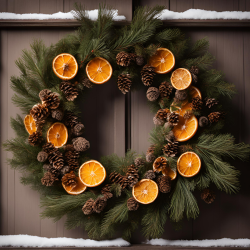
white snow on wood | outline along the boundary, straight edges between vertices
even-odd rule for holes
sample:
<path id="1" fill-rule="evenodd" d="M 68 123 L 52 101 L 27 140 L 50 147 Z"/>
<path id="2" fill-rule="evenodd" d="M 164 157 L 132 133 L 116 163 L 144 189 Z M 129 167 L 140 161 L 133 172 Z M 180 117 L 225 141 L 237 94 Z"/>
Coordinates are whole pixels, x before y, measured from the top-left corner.
<path id="1" fill-rule="evenodd" d="M 250 12 L 234 11 L 223 11 L 221 12 L 213 11 L 198 9 L 190 9 L 186 11 L 182 12 L 176 12 L 165 9 L 166 10 L 163 10 L 159 16 L 160 19 L 163 20 L 183 19 L 233 19 L 237 19 L 241 20 L 246 19 L 250 19 Z"/>
<path id="2" fill-rule="evenodd" d="M 149 241 L 146 242 L 146 244 L 154 245 L 167 246 L 172 246 L 199 247 L 230 247 L 228 246 L 237 247 L 250 247 L 250 239 L 237 239 L 221 238 L 223 239 L 209 240 L 175 240 L 157 239 L 153 239 Z"/>
<path id="3" fill-rule="evenodd" d="M 2 235 L 4 236 L 0 236 L 0 247 L 8 246 L 17 247 L 104 247 L 117 246 L 119 247 L 124 246 L 128 246 L 131 244 L 121 238 L 120 238 L 112 240 L 108 240 L 98 241 L 87 239 L 82 239 L 64 238 L 66 237 L 60 238 L 50 238 L 34 236 L 26 235 L 5 235 L 7 236 Z"/>
<path id="4" fill-rule="evenodd" d="M 52 14 L 31 13 L 24 14 L 20 14 L 5 12 L 0 12 L 0 19 L 5 19 L 12 20 L 10 19 L 19 20 L 17 19 L 24 20 L 30 20 L 28 19 L 37 20 L 56 19 L 74 19 L 73 13 L 74 13 L 73 9 L 72 11 L 66 13 L 60 12 Z M 96 20 L 98 16 L 98 10 L 96 9 L 94 10 L 92 10 L 86 11 L 86 13 L 91 20 Z M 122 15 L 118 15 L 118 10 L 109 10 L 112 12 L 113 16 L 113 20 L 118 21 L 122 20 L 126 20 L 126 17 Z"/>

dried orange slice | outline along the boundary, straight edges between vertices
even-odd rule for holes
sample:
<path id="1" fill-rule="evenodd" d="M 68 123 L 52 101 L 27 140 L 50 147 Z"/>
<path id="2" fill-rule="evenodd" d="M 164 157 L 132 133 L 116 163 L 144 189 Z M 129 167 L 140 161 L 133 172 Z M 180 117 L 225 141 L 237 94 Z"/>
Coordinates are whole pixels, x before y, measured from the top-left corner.
<path id="1" fill-rule="evenodd" d="M 162 174 L 166 176 L 168 176 L 172 179 L 170 180 L 174 180 L 177 176 L 177 175 L 176 171 L 172 170 L 169 166 L 166 167 L 162 169 Z"/>
<path id="2" fill-rule="evenodd" d="M 159 193 L 157 184 L 153 180 L 147 179 L 143 179 L 133 186 L 132 193 L 133 196 L 135 200 L 136 200 L 140 203 L 145 204 L 149 204 L 151 203 L 157 198 L 158 194 Z"/>
<path id="3" fill-rule="evenodd" d="M 69 80 L 75 77 L 77 73 L 78 69 L 78 65 L 76 60 L 75 57 L 70 54 L 66 53 L 62 53 L 62 54 L 57 55 L 54 59 L 52 63 L 52 67 L 55 74 L 61 79 L 65 80 Z"/>
<path id="4" fill-rule="evenodd" d="M 68 136 L 68 132 L 66 127 L 63 123 L 57 122 L 53 124 L 52 125 L 48 130 L 47 135 L 47 141 L 52 143 L 56 148 L 59 148 L 63 146 L 67 143 Z"/>
<path id="5" fill-rule="evenodd" d="M 199 157 L 196 153 L 192 152 L 185 152 L 187 153 L 183 153 L 179 158 L 177 162 L 177 169 L 180 174 L 185 177 L 190 177 L 194 176 L 200 171 L 201 165 L 201 161 Z"/>
<path id="6" fill-rule="evenodd" d="M 76 195 L 81 193 L 85 191 L 87 187 L 87 186 L 83 184 L 79 178 L 78 176 L 77 179 L 77 183 L 75 187 L 66 186 L 62 183 L 63 186 L 67 193 L 71 194 L 72 195 Z"/>
<path id="7" fill-rule="evenodd" d="M 105 169 L 100 162 L 94 160 L 90 160 L 82 164 L 79 170 L 79 177 L 83 184 L 84 184 L 88 187 L 95 187 L 99 185 L 105 180 L 106 176 L 106 171 Z"/>
<path id="8" fill-rule="evenodd" d="M 37 129 L 35 121 L 31 115 L 26 115 L 24 119 L 24 124 L 27 131 L 30 135 L 35 132 L 37 131 Z"/>
<path id="9" fill-rule="evenodd" d="M 86 72 L 88 77 L 90 81 L 96 84 L 102 84 L 106 82 L 111 78 L 113 70 L 112 71 L 112 67 L 110 64 L 106 59 L 100 57 L 96 57 L 90 61 L 87 65 L 86 68 Z"/>
<path id="10" fill-rule="evenodd" d="M 193 137 L 197 131 L 198 127 L 198 121 L 196 117 L 194 116 L 188 119 L 185 119 L 181 116 L 180 115 L 178 125 L 174 126 L 173 130 L 172 130 L 177 141 L 181 142 L 186 141 Z"/>
<path id="11" fill-rule="evenodd" d="M 178 68 L 172 73 L 171 78 L 171 82 L 174 88 L 179 89 L 177 90 L 182 90 L 186 89 L 190 86 L 192 82 L 192 78 L 191 74 L 188 69 L 182 68 Z"/>
<path id="12" fill-rule="evenodd" d="M 175 64 L 175 58 L 172 52 L 169 50 L 165 48 L 158 48 L 156 54 L 150 57 L 149 61 L 149 65 L 155 67 L 155 72 L 159 74 L 165 74 L 169 72 L 174 68 Z"/>

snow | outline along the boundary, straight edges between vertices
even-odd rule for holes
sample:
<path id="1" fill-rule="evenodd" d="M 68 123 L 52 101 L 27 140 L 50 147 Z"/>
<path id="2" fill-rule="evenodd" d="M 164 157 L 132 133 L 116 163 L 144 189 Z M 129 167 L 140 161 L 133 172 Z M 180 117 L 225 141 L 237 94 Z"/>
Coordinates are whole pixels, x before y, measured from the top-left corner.
<path id="1" fill-rule="evenodd" d="M 73 9 L 72 11 L 66 13 L 60 12 L 52 14 L 48 14 L 34 13 L 20 14 L 5 12 L 0 12 L 0 19 L 11 19 L 18 20 L 16 19 L 29 20 L 29 19 L 36 20 L 57 19 L 74 19 L 73 13 L 74 13 Z M 118 15 L 118 10 L 110 10 L 113 14 L 113 20 L 118 21 L 122 20 L 126 20 L 126 17 L 122 15 Z M 96 20 L 98 16 L 98 10 L 96 9 L 94 10 L 92 10 L 86 11 L 88 16 L 91 20 Z"/>
<path id="2" fill-rule="evenodd" d="M 63 237 L 61 238 L 50 238 L 34 236 L 26 235 L 2 235 L 4 236 L 0 236 L 0 247 L 8 246 L 17 247 L 97 247 L 124 246 L 128 246 L 131 244 L 121 238 L 120 238 L 112 240 L 108 240 L 98 241 L 87 239 L 76 239 Z"/>
<path id="3" fill-rule="evenodd" d="M 176 12 L 165 9 L 166 10 L 163 10 L 159 16 L 160 19 L 163 20 L 183 19 L 237 19 L 241 20 L 246 19 L 250 19 L 250 12 L 234 11 L 223 11 L 221 12 L 213 11 L 198 9 L 190 9 L 186 11 L 182 12 Z"/>
<path id="4" fill-rule="evenodd" d="M 145 243 L 151 245 L 170 246 L 179 246 L 190 247 L 188 246 L 195 247 L 230 247 L 228 246 L 237 247 L 250 247 L 250 239 L 237 239 L 221 238 L 223 239 L 209 240 L 175 240 L 157 239 L 153 239 L 149 241 Z"/>

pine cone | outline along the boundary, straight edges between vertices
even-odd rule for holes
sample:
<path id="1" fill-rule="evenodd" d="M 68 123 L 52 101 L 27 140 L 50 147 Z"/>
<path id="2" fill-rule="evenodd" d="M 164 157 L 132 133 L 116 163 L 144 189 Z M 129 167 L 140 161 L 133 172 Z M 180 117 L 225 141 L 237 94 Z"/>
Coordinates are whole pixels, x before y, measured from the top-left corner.
<path id="1" fill-rule="evenodd" d="M 82 123 L 80 123 L 76 124 L 73 128 L 72 131 L 75 136 L 79 136 L 83 134 L 84 126 Z"/>
<path id="2" fill-rule="evenodd" d="M 62 169 L 64 165 L 64 163 L 63 154 L 59 151 L 60 150 L 56 148 L 56 149 L 53 153 L 49 154 L 48 158 L 49 162 L 53 167 L 54 169 L 58 171 Z"/>
<path id="3" fill-rule="evenodd" d="M 44 105 L 49 109 L 55 109 L 59 107 L 60 103 L 59 94 L 54 92 L 52 93 L 51 93 L 47 95 L 46 94 L 43 98 L 43 105 Z"/>
<path id="4" fill-rule="evenodd" d="M 168 157 L 172 157 L 176 156 L 176 155 L 178 152 L 178 142 L 172 142 L 174 143 L 169 142 L 169 143 L 165 145 L 163 149 L 163 153 Z"/>
<path id="5" fill-rule="evenodd" d="M 167 121 L 168 115 L 170 113 L 169 109 L 159 109 L 156 115 L 156 119 L 157 118 L 165 121 L 166 119 Z"/>
<path id="6" fill-rule="evenodd" d="M 78 168 L 79 166 L 79 161 L 78 163 L 79 156 L 79 152 L 77 151 L 73 148 L 73 150 L 70 150 L 65 153 L 65 162 L 67 163 L 71 170 L 74 170 Z"/>
<path id="7" fill-rule="evenodd" d="M 128 180 L 125 177 L 118 173 L 114 171 L 115 172 L 112 172 L 109 176 L 111 182 L 113 183 L 117 183 L 121 185 L 122 189 L 125 189 L 126 188 L 128 184 Z"/>
<path id="8" fill-rule="evenodd" d="M 191 106 L 192 110 L 201 110 L 202 108 L 203 103 L 200 97 L 196 96 L 198 97 L 194 97 L 192 100 Z"/>
<path id="9" fill-rule="evenodd" d="M 75 150 L 82 152 L 83 152 L 89 149 L 90 147 L 90 145 L 89 140 L 88 142 L 85 138 L 81 137 L 78 137 L 72 140 L 74 148 L 75 148 Z"/>
<path id="10" fill-rule="evenodd" d="M 207 188 L 208 189 L 204 189 L 201 194 L 201 199 L 203 199 L 207 204 L 211 204 L 215 199 L 215 197 L 216 197 L 214 192 L 211 190 Z"/>
<path id="11" fill-rule="evenodd" d="M 148 89 L 146 93 L 146 96 L 149 101 L 156 101 L 158 99 L 159 95 L 159 90 L 155 87 L 152 87 L 148 88 Z"/>
<path id="12" fill-rule="evenodd" d="M 191 74 L 192 78 L 192 82 L 196 84 L 198 81 L 198 76 L 192 73 Z"/>
<path id="13" fill-rule="evenodd" d="M 152 153 L 150 153 L 146 155 L 146 161 L 150 163 L 152 163 L 155 159 L 156 158 L 154 154 Z"/>
<path id="14" fill-rule="evenodd" d="M 142 81 L 145 86 L 149 86 L 153 83 L 153 79 L 155 74 L 154 69 L 155 68 L 149 65 L 145 65 L 142 69 L 141 71 Z"/>
<path id="15" fill-rule="evenodd" d="M 154 153 L 155 147 L 154 145 L 151 145 L 147 150 L 146 154 Z"/>
<path id="16" fill-rule="evenodd" d="M 171 190 L 171 178 L 168 176 L 162 176 L 158 177 L 156 181 L 158 185 L 159 191 L 163 193 L 169 193 Z"/>
<path id="17" fill-rule="evenodd" d="M 101 192 L 106 199 L 112 198 L 113 196 L 113 195 L 110 191 L 110 187 L 112 186 L 108 184 L 104 186 L 101 190 Z"/>
<path id="18" fill-rule="evenodd" d="M 191 66 L 190 71 L 189 69 L 190 73 L 197 75 L 199 74 L 199 68 L 195 66 Z"/>
<path id="19" fill-rule="evenodd" d="M 217 101 L 213 98 L 206 98 L 205 103 L 205 105 L 209 108 L 213 107 L 213 106 L 218 104 L 220 102 Z"/>
<path id="20" fill-rule="evenodd" d="M 43 140 L 42 133 L 39 131 L 35 131 L 37 132 L 34 132 L 30 135 L 29 136 L 28 141 L 30 145 L 35 146 L 39 145 Z"/>
<path id="21" fill-rule="evenodd" d="M 71 82 L 67 81 L 63 81 L 63 83 L 62 81 L 60 85 L 60 89 L 64 94 L 65 96 L 68 101 L 74 101 L 75 97 L 76 99 L 78 95 L 78 91 L 77 89 Z"/>
<path id="22" fill-rule="evenodd" d="M 116 61 L 118 65 L 127 67 L 128 66 L 130 65 L 132 58 L 133 60 L 133 55 L 132 57 L 129 53 L 122 51 L 123 52 L 119 52 L 116 57 Z"/>
<path id="23" fill-rule="evenodd" d="M 186 120 L 191 118 L 193 115 L 192 111 L 186 111 L 183 117 L 185 118 L 183 119 L 187 119 Z"/>
<path id="24" fill-rule="evenodd" d="M 30 113 L 34 120 L 37 121 L 45 120 L 48 116 L 49 114 L 49 110 L 46 106 L 39 103 L 34 106 L 33 107 L 30 111 Z"/>
<path id="25" fill-rule="evenodd" d="M 129 166 L 125 177 L 127 180 L 129 186 L 132 187 L 137 183 L 139 179 L 138 169 L 139 168 L 135 167 L 133 164 Z"/>
<path id="26" fill-rule="evenodd" d="M 171 129 L 173 129 L 174 126 L 170 123 L 168 122 L 167 121 L 164 125 L 164 127 L 166 130 Z"/>
<path id="27" fill-rule="evenodd" d="M 45 162 L 47 160 L 48 156 L 48 154 L 46 152 L 42 151 L 40 151 L 37 156 L 37 160 L 40 162 Z"/>
<path id="28" fill-rule="evenodd" d="M 93 213 L 93 206 L 95 201 L 91 198 L 88 200 L 87 200 L 82 208 L 82 210 L 85 215 L 89 215 Z"/>
<path id="29" fill-rule="evenodd" d="M 48 186 L 52 186 L 54 183 L 54 182 L 58 180 L 58 179 L 54 174 L 50 172 L 46 172 L 44 175 L 44 176 L 41 180 L 42 185 Z"/>
<path id="30" fill-rule="evenodd" d="M 168 122 L 175 126 L 176 125 L 179 123 L 179 114 L 175 113 L 176 112 L 171 112 L 168 116 Z"/>
<path id="31" fill-rule="evenodd" d="M 62 110 L 58 109 L 53 109 L 51 112 L 51 114 L 52 118 L 53 118 L 60 121 L 63 119 L 64 114 Z"/>
<path id="32" fill-rule="evenodd" d="M 69 187 L 74 188 L 77 184 L 77 178 L 74 172 L 72 171 L 69 173 L 65 174 L 62 178 L 62 182 L 66 187 L 71 186 Z"/>
<path id="33" fill-rule="evenodd" d="M 117 84 L 120 91 L 124 94 L 125 94 L 130 91 L 130 90 L 132 83 L 131 79 L 130 74 L 120 74 L 118 77 Z"/>
<path id="34" fill-rule="evenodd" d="M 100 197 L 96 199 L 92 207 L 93 207 L 93 211 L 97 213 L 99 213 L 103 211 L 107 204 L 106 198 L 104 197 Z"/>
<path id="35" fill-rule="evenodd" d="M 44 126 L 46 121 L 44 120 L 38 120 L 40 121 L 35 121 L 36 126 L 37 130 L 38 131 L 42 131 L 43 126 Z"/>
<path id="36" fill-rule="evenodd" d="M 45 151 L 48 155 L 51 154 L 57 150 L 51 142 L 47 143 L 42 146 L 44 153 Z"/>
<path id="37" fill-rule="evenodd" d="M 173 131 L 171 131 L 165 136 L 165 140 L 167 140 L 169 142 L 174 142 L 176 139 L 174 135 Z"/>
<path id="38" fill-rule="evenodd" d="M 160 96 L 163 98 L 166 97 L 164 98 L 169 98 L 170 94 L 171 95 L 173 88 L 173 86 L 168 82 L 165 81 L 161 83 L 159 87 Z"/>
<path id="39" fill-rule="evenodd" d="M 83 85 L 84 86 L 88 88 L 91 88 L 95 85 L 87 78 L 83 78 L 81 81 L 81 82 Z"/>
<path id="40" fill-rule="evenodd" d="M 155 179 L 156 176 L 153 170 L 148 170 L 144 175 L 143 179 L 152 179 L 150 180 Z"/>
<path id="41" fill-rule="evenodd" d="M 209 118 L 210 123 L 215 123 L 219 121 L 219 120 L 224 118 L 224 113 L 222 112 L 213 112 L 208 115 L 208 120 Z"/>
<path id="42" fill-rule="evenodd" d="M 51 91 L 47 89 L 44 89 L 39 92 L 39 97 L 41 101 L 44 101 L 44 97 L 45 98 L 52 93 L 51 92 Z"/>
<path id="43" fill-rule="evenodd" d="M 127 202 L 127 206 L 129 211 L 136 211 L 139 207 L 139 202 L 138 202 L 132 197 L 128 199 Z"/>
<path id="44" fill-rule="evenodd" d="M 70 167 L 68 166 L 64 166 L 61 170 L 61 175 L 63 176 L 68 173 L 70 172 Z"/>
<path id="45" fill-rule="evenodd" d="M 184 101 L 187 97 L 187 92 L 184 90 L 176 90 L 175 94 L 175 98 L 179 101 Z"/>
<path id="46" fill-rule="evenodd" d="M 158 157 L 154 162 L 154 169 L 156 172 L 160 172 L 162 169 L 163 167 L 164 169 L 167 165 L 167 159 L 164 157 Z"/>
<path id="47" fill-rule="evenodd" d="M 157 126 L 163 126 L 165 122 L 163 121 L 165 120 L 160 119 L 155 116 L 153 118 L 153 123 Z"/>
<path id="48" fill-rule="evenodd" d="M 199 118 L 199 125 L 200 127 L 204 127 L 208 125 L 209 122 L 207 117 L 203 116 Z"/>
<path id="49" fill-rule="evenodd" d="M 138 167 L 143 166 L 145 164 L 145 160 L 141 157 L 137 157 L 134 161 L 135 165 Z"/>
<path id="50" fill-rule="evenodd" d="M 72 128 L 77 124 L 79 123 L 78 121 L 78 117 L 76 116 L 71 112 L 67 112 L 64 117 L 65 125 L 68 126 Z"/>
<path id="51" fill-rule="evenodd" d="M 143 65 L 145 61 L 143 56 L 137 56 L 136 59 L 136 63 L 138 66 L 142 66 Z"/>

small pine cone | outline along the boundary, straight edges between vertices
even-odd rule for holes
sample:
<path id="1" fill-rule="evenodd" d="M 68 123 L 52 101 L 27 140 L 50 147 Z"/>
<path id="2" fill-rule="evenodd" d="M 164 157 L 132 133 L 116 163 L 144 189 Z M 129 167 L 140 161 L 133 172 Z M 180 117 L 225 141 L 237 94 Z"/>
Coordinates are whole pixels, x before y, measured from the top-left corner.
<path id="1" fill-rule="evenodd" d="M 191 74 L 192 78 L 192 82 L 196 84 L 198 81 L 198 76 L 192 73 Z"/>
<path id="2" fill-rule="evenodd" d="M 82 208 L 82 210 L 85 215 L 89 215 L 93 213 L 93 206 L 95 201 L 91 198 L 88 200 L 87 200 Z"/>
<path id="3" fill-rule="evenodd" d="M 78 163 L 79 156 L 79 152 L 77 151 L 73 148 L 73 150 L 70 150 L 65 153 L 65 161 L 71 169 L 72 170 L 74 170 L 78 168 L 79 166 L 79 161 Z"/>
<path id="4" fill-rule="evenodd" d="M 124 94 L 125 94 L 130 91 L 130 90 L 132 83 L 131 79 L 130 74 L 121 74 L 118 76 L 117 83 L 118 87 L 120 91 Z"/>
<path id="5" fill-rule="evenodd" d="M 173 131 L 171 131 L 165 136 L 165 140 L 167 140 L 169 142 L 174 142 L 176 139 L 174 135 Z"/>
<path id="6" fill-rule="evenodd" d="M 156 181 L 158 185 L 159 191 L 163 193 L 169 193 L 171 190 L 171 178 L 168 176 L 162 176 L 158 177 Z"/>
<path id="7" fill-rule="evenodd" d="M 83 85 L 84 86 L 88 88 L 91 88 L 95 85 L 87 78 L 83 78 L 81 81 L 81 82 Z"/>
<path id="8" fill-rule="evenodd" d="M 48 155 L 51 154 L 56 151 L 56 149 L 52 143 L 50 142 L 45 144 L 41 147 L 43 147 L 43 151 L 47 153 Z"/>
<path id="9" fill-rule="evenodd" d="M 72 128 L 77 124 L 79 123 L 78 121 L 78 117 L 71 112 L 67 112 L 64 117 L 65 125 L 68 126 Z"/>
<path id="10" fill-rule="evenodd" d="M 45 98 L 52 93 L 51 92 L 51 91 L 47 89 L 44 89 L 39 92 L 39 97 L 41 101 L 44 101 L 44 97 Z"/>
<path id="11" fill-rule="evenodd" d="M 79 136 L 83 134 L 84 126 L 82 123 L 80 123 L 76 124 L 73 128 L 72 131 L 75 136 Z"/>
<path id="12" fill-rule="evenodd" d="M 39 131 L 35 131 L 37 132 L 34 132 L 30 135 L 29 136 L 28 141 L 30 145 L 35 146 L 39 145 L 43 140 L 42 133 Z"/>
<path id="13" fill-rule="evenodd" d="M 51 112 L 51 114 L 52 118 L 53 118 L 60 121 L 63 119 L 64 114 L 62 110 L 58 109 L 53 109 Z"/>
<path id="14" fill-rule="evenodd" d="M 203 116 L 199 118 L 199 125 L 200 127 L 204 127 L 208 125 L 209 122 L 207 117 Z"/>
<path id="15" fill-rule="evenodd" d="M 152 179 L 150 180 L 155 179 L 156 176 L 153 170 L 148 170 L 144 175 L 143 179 Z"/>
<path id="16" fill-rule="evenodd" d="M 137 157 L 134 161 L 135 165 L 138 167 L 143 166 L 145 164 L 145 160 L 141 157 Z"/>
<path id="17" fill-rule="evenodd" d="M 164 157 L 158 157 L 154 162 L 154 169 L 156 172 L 160 172 L 161 170 L 162 169 L 166 167 L 167 165 L 167 159 Z"/>
<path id="18" fill-rule="evenodd" d="M 50 172 L 46 172 L 44 175 L 44 176 L 41 180 L 42 185 L 48 186 L 52 186 L 54 183 L 54 182 L 58 180 L 58 179 L 54 174 Z"/>
<path id="19" fill-rule="evenodd" d="M 160 96 L 163 98 L 166 97 L 164 98 L 169 98 L 170 94 L 171 95 L 173 88 L 173 86 L 168 82 L 165 81 L 161 83 L 159 87 Z"/>
<path id="20" fill-rule="evenodd" d="M 168 117 L 168 122 L 175 126 L 176 125 L 179 123 L 179 114 L 175 113 L 176 112 L 171 112 Z"/>
<path id="21" fill-rule="evenodd" d="M 219 121 L 219 120 L 224 118 L 224 113 L 222 112 L 213 112 L 208 115 L 208 120 L 209 118 L 210 123 L 215 123 Z"/>
<path id="22" fill-rule="evenodd" d="M 145 62 L 145 60 L 143 56 L 137 56 L 135 62 L 136 60 L 136 64 L 139 66 L 142 66 Z"/>
<path id="23" fill-rule="evenodd" d="M 154 145 L 151 145 L 147 150 L 146 154 L 154 153 L 155 147 Z"/>
<path id="24" fill-rule="evenodd" d="M 46 164 L 44 164 L 43 167 L 44 171 L 50 171 L 52 167 L 52 165 Z"/>
<path id="25" fill-rule="evenodd" d="M 187 97 L 187 92 L 184 90 L 176 90 L 175 94 L 175 98 L 179 101 L 184 101 Z"/>
<path id="26" fill-rule="evenodd" d="M 126 67 L 130 65 L 132 58 L 130 54 L 126 52 L 122 51 L 123 52 L 119 52 L 116 56 L 116 61 L 118 65 Z"/>
<path id="27" fill-rule="evenodd" d="M 205 103 L 205 105 L 209 108 L 213 107 L 213 106 L 218 104 L 220 102 L 217 101 L 213 98 L 206 98 Z"/>
<path id="28" fill-rule="evenodd" d="M 165 122 L 163 121 L 165 120 L 160 119 L 155 116 L 153 118 L 153 123 L 157 126 L 163 126 Z"/>
<path id="29" fill-rule="evenodd" d="M 207 204 L 211 204 L 215 199 L 215 197 L 216 197 L 214 192 L 211 190 L 207 188 L 208 189 L 204 189 L 201 194 L 201 199 L 203 199 Z"/>
<path id="30" fill-rule="evenodd" d="M 63 154 L 59 151 L 60 150 L 56 148 L 56 149 L 53 153 L 49 154 L 48 159 L 50 163 L 53 167 L 54 169 L 58 171 L 62 169 L 64 165 L 64 163 Z"/>
<path id="31" fill-rule="evenodd" d="M 62 182 L 66 187 L 71 186 L 69 187 L 74 188 L 77 184 L 77 178 L 74 172 L 72 171 L 69 173 L 65 174 L 62 178 Z"/>
<path id="32" fill-rule="evenodd" d="M 85 151 L 89 149 L 90 148 L 90 144 L 89 141 L 82 137 L 78 137 L 72 140 L 73 144 L 74 147 L 76 151 L 84 152 Z"/>
<path id="33" fill-rule="evenodd" d="M 46 152 L 42 151 L 40 151 L 37 156 L 37 160 L 40 162 L 45 162 L 47 160 L 48 156 L 48 154 Z"/>
<path id="34" fill-rule="evenodd" d="M 128 182 L 126 178 L 120 174 L 114 171 L 115 172 L 112 172 L 109 176 L 111 182 L 113 183 L 117 183 L 121 185 L 122 189 L 126 188 L 128 184 Z"/>
<path id="35" fill-rule="evenodd" d="M 37 121 L 45 120 L 48 117 L 49 113 L 49 109 L 44 105 L 39 103 L 34 106 L 33 107 L 30 111 L 30 113 L 34 120 Z"/>
<path id="36" fill-rule="evenodd" d="M 36 126 L 37 130 L 38 131 L 42 131 L 43 126 L 44 126 L 46 121 L 44 120 L 38 120 L 40 121 L 35 121 Z"/>
<path id="37" fill-rule="evenodd" d="M 170 113 L 169 109 L 159 109 L 156 115 L 156 118 L 160 119 L 164 121 L 167 120 L 168 116 L 169 112 Z"/>
<path id="38" fill-rule="evenodd" d="M 152 153 L 150 153 L 146 155 L 146 161 L 150 163 L 154 162 L 155 158 L 156 158 L 154 154 Z"/>
<path id="39" fill-rule="evenodd" d="M 44 104 L 47 108 L 52 109 L 57 109 L 59 107 L 60 103 L 59 94 L 55 92 L 52 93 L 51 93 L 48 95 L 44 96 L 43 101 L 43 106 Z"/>
<path id="40" fill-rule="evenodd" d="M 149 86 L 153 83 L 153 79 L 155 74 L 154 69 L 155 68 L 149 65 L 145 65 L 142 69 L 141 71 L 142 81 L 145 86 Z"/>
<path id="41" fill-rule="evenodd" d="M 190 73 L 197 75 L 199 74 L 199 68 L 195 66 L 191 66 L 190 71 L 189 69 Z"/>
<path id="42" fill-rule="evenodd" d="M 139 207 L 139 202 L 138 202 L 132 197 L 128 199 L 127 202 L 127 206 L 129 211 L 136 211 Z"/>
<path id="43" fill-rule="evenodd" d="M 107 201 L 105 197 L 101 197 L 97 198 L 93 204 L 93 211 L 97 213 L 99 213 L 103 211 L 107 204 Z"/>
<path id="44" fill-rule="evenodd" d="M 69 173 L 71 168 L 68 166 L 64 166 L 61 170 L 61 175 L 63 176 L 68 173 Z"/>
<path id="45" fill-rule="evenodd" d="M 198 97 L 194 97 L 192 100 L 191 106 L 192 110 L 201 110 L 202 108 L 203 103 L 200 97 L 196 96 Z"/>
<path id="46" fill-rule="evenodd" d="M 112 198 L 113 196 L 113 195 L 110 191 L 110 187 L 112 186 L 108 184 L 104 186 L 101 190 L 101 192 L 106 199 Z"/>
<path id="47" fill-rule="evenodd" d="M 176 155 L 178 152 L 178 142 L 172 142 L 174 143 L 169 142 L 169 143 L 165 145 L 163 149 L 163 153 L 168 157 L 172 157 L 176 156 Z"/>
<path id="48" fill-rule="evenodd" d="M 60 86 L 60 90 L 63 92 L 65 96 L 68 101 L 74 101 L 75 97 L 76 99 L 78 95 L 79 94 L 77 89 L 71 82 L 67 81 L 62 81 L 64 82 L 61 82 Z"/>
<path id="49" fill-rule="evenodd" d="M 183 117 L 185 118 L 183 119 L 187 119 L 186 120 L 191 118 L 193 115 L 192 111 L 186 111 Z"/>
<path id="50" fill-rule="evenodd" d="M 125 177 L 127 180 L 129 186 L 132 187 L 137 183 L 139 179 L 138 168 L 132 164 L 132 165 L 129 166 Z"/>
<path id="51" fill-rule="evenodd" d="M 174 126 L 170 123 L 168 122 L 167 121 L 164 125 L 164 127 L 166 130 L 169 129 L 173 129 Z"/>
<path id="52" fill-rule="evenodd" d="M 156 101 L 158 98 L 160 93 L 159 92 L 158 88 L 154 87 L 150 87 L 150 89 L 149 87 L 146 93 L 146 96 L 149 101 Z"/>

